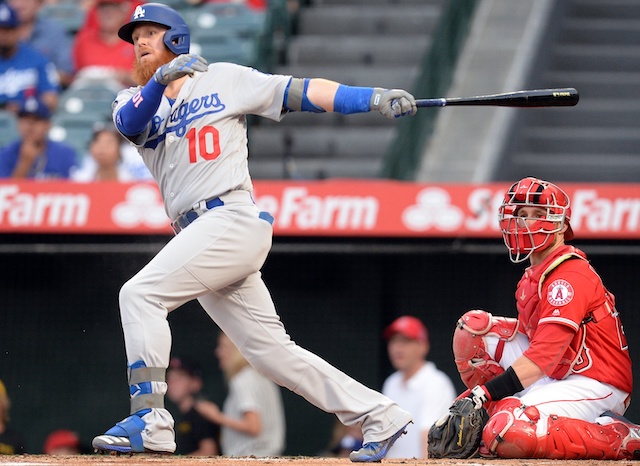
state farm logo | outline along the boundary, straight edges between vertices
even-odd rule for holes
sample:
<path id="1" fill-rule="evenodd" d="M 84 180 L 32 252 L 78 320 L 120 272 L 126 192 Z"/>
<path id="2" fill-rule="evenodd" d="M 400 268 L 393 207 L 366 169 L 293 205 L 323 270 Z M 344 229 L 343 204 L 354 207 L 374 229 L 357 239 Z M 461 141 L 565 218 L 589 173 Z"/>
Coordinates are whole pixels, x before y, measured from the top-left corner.
<path id="1" fill-rule="evenodd" d="M 19 185 L 13 184 L 0 185 L 0 224 L 12 227 L 74 227 L 83 226 L 87 223 L 91 202 L 90 197 L 83 193 L 37 192 L 38 193 L 21 192 Z"/>
<path id="2" fill-rule="evenodd" d="M 307 187 L 290 187 L 284 189 L 280 199 L 272 195 L 263 195 L 255 198 L 256 203 L 261 210 L 269 212 L 275 217 L 278 228 L 296 228 L 302 230 L 317 229 L 328 230 L 332 229 L 343 230 L 371 230 L 376 226 L 379 208 L 379 203 L 377 198 L 373 196 L 328 195 L 324 196 L 310 195 Z"/>
<path id="3" fill-rule="evenodd" d="M 421 190 L 416 196 L 416 204 L 405 209 L 402 215 L 402 220 L 406 227 L 415 231 L 423 231 L 434 228 L 446 231 L 450 231 L 458 229 L 464 222 L 465 216 L 462 210 L 456 206 L 452 204 L 450 194 L 446 190 L 435 187 L 431 187 Z"/>
<path id="4" fill-rule="evenodd" d="M 112 210 L 111 215 L 112 220 L 117 226 L 129 229 L 142 225 L 152 228 L 166 228 L 169 222 L 157 189 L 155 187 L 147 185 L 135 185 L 126 192 L 125 201 L 115 205 Z"/>
<path id="5" fill-rule="evenodd" d="M 596 233 L 609 232 L 636 232 L 636 238 L 640 228 L 640 197 L 622 197 L 608 198 L 599 196 L 598 190 L 593 189 L 580 189 L 575 191 L 572 197 L 572 213 L 570 222 L 574 231 L 584 228 L 588 231 Z"/>

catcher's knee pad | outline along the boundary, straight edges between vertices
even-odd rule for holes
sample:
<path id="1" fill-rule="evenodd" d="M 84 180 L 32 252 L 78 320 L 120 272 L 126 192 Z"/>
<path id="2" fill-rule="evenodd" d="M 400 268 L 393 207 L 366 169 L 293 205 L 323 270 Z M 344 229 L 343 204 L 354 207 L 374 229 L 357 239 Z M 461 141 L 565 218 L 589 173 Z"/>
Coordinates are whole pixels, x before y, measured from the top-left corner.
<path id="1" fill-rule="evenodd" d="M 536 434 L 537 422 L 539 418 L 539 414 L 536 408 L 532 407 L 525 408 L 517 397 L 509 397 L 496 403 L 494 412 L 484 428 L 482 438 L 484 445 L 492 453 L 502 458 L 534 458 L 538 443 Z M 521 416 L 524 410 L 528 411 L 529 416 Z"/>
<path id="2" fill-rule="evenodd" d="M 546 419 L 546 428 L 539 428 L 540 415 L 535 407 L 507 405 L 504 409 L 497 412 L 490 418 L 483 431 L 483 441 L 486 447 L 500 458 L 535 458 L 558 459 L 617 459 L 634 457 L 633 453 L 621 448 L 624 438 L 613 426 L 591 423 L 583 420 L 552 415 Z"/>
<path id="3" fill-rule="evenodd" d="M 510 341 L 516 336 L 518 327 L 517 318 L 495 317 L 490 313 L 483 310 L 471 310 L 464 314 L 457 322 L 453 338 L 453 351 L 456 365 L 462 380 L 468 388 L 483 384 L 498 375 L 505 371 L 499 364 L 505 342 Z M 498 344 L 494 355 L 489 354 L 486 340 L 487 336 L 498 338 Z"/>

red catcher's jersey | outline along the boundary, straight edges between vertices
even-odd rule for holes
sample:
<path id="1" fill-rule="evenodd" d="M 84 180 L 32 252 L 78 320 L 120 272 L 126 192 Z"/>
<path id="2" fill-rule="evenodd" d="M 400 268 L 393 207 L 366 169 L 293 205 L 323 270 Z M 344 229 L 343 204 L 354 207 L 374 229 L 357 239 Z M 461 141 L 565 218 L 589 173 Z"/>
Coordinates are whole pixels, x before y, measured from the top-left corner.
<path id="1" fill-rule="evenodd" d="M 530 347 L 524 354 L 552 378 L 561 379 L 572 373 L 583 375 L 614 386 L 628 393 L 632 392 L 632 372 L 627 343 L 615 304 L 615 298 L 604 286 L 600 277 L 590 265 L 583 252 L 572 246 L 563 246 L 546 258 L 543 263 L 527 268 L 517 287 L 516 296 L 520 327 L 527 335 L 530 341 Z M 569 328 L 575 333 L 570 342 L 550 343 L 551 338 L 540 338 L 541 334 L 552 335 L 557 326 Z"/>

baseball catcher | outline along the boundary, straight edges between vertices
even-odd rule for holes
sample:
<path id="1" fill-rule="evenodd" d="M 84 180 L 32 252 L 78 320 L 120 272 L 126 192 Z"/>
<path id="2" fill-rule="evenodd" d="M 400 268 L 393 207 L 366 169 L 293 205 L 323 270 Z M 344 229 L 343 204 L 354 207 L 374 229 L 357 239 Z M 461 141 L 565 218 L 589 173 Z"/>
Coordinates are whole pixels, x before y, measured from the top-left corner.
<path id="1" fill-rule="evenodd" d="M 459 319 L 453 336 L 453 353 L 462 379 L 469 389 L 461 395 L 448 416 L 434 425 L 429 436 L 431 454 L 438 457 L 464 457 L 478 450 L 478 426 L 484 424 L 482 410 L 487 409 L 489 418 L 482 430 L 480 449 L 481 455 L 505 458 L 591 459 L 640 459 L 640 426 L 622 417 L 629 404 L 632 387 L 631 362 L 619 313 L 616 309 L 614 296 L 608 291 L 582 251 L 564 243 L 574 237 L 570 222 L 571 211 L 569 196 L 555 184 L 528 176 L 513 184 L 506 193 L 499 211 L 499 221 L 504 241 L 515 264 L 529 259 L 530 264 L 517 286 L 516 295 L 518 318 L 495 317 L 484 310 L 470 310 Z M 470 405 L 481 413 L 473 414 Z"/>

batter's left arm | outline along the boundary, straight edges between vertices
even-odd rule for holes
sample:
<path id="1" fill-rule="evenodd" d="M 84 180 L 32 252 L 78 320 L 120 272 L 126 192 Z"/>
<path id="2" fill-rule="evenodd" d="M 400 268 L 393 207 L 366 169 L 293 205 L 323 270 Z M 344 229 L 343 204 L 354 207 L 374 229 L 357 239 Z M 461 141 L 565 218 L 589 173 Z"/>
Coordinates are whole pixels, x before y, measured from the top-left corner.
<path id="1" fill-rule="evenodd" d="M 334 112 L 334 106 L 335 96 L 340 85 L 338 82 L 320 78 L 309 79 L 309 82 L 307 92 L 307 96 L 310 101 L 327 112 Z"/>
<path id="2" fill-rule="evenodd" d="M 414 115 L 417 109 L 414 97 L 406 91 L 399 89 L 390 89 L 348 86 L 334 81 L 320 78 L 292 78 L 285 97 L 285 108 L 296 111 L 306 111 L 319 113 L 324 112 L 335 112 L 345 114 L 362 113 L 374 110 L 378 111 L 385 116 L 392 119 L 407 115 Z"/>
<path id="3" fill-rule="evenodd" d="M 116 108 L 114 118 L 115 125 L 121 134 L 130 139 L 144 132 L 160 105 L 166 85 L 161 84 L 152 78 L 149 82 L 136 93 L 122 106 L 118 106 L 118 101 L 116 100 Z"/>

